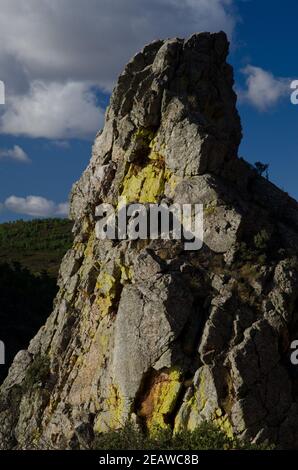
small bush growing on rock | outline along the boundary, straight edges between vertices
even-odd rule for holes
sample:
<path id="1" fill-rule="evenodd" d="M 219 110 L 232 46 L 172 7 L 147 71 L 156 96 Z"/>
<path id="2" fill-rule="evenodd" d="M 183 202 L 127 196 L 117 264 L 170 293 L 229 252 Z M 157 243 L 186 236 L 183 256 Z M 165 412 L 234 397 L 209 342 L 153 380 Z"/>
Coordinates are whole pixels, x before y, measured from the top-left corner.
<path id="1" fill-rule="evenodd" d="M 260 176 L 263 176 L 264 173 L 267 180 L 269 179 L 269 171 L 268 173 L 269 168 L 269 164 L 265 164 L 261 162 L 257 161 L 259 162 L 255 162 L 254 166 L 257 172 Z"/>
<path id="2" fill-rule="evenodd" d="M 254 236 L 254 243 L 256 248 L 260 251 L 264 251 L 267 249 L 268 241 L 270 240 L 270 236 L 269 235 L 265 229 L 262 230 Z"/>
<path id="3" fill-rule="evenodd" d="M 49 375 L 50 371 L 50 364 L 48 356 L 37 356 L 33 361 L 27 371 L 24 383 L 24 388 L 29 389 L 35 386 L 43 385 L 45 381 Z"/>

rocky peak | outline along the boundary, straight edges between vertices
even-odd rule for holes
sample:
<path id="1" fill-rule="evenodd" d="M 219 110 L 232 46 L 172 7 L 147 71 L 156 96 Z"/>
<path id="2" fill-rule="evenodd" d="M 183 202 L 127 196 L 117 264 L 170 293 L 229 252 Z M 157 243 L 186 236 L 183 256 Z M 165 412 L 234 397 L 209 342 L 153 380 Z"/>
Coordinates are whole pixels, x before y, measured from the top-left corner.
<path id="1" fill-rule="evenodd" d="M 71 216 L 75 221 L 73 246 L 66 255 L 60 268 L 59 289 L 53 313 L 26 350 L 19 352 L 0 391 L 0 444 L 2 448 L 84 448 L 92 446 L 94 434 L 118 428 L 131 421 L 149 432 L 157 426 L 174 430 L 193 429 L 204 420 L 212 421 L 229 435 L 258 442 L 271 441 L 282 447 L 298 447 L 298 414 L 297 375 L 289 360 L 290 344 L 298 333 L 298 265 L 297 261 L 298 231 L 297 203 L 261 176 L 237 155 L 241 134 L 241 126 L 235 103 L 232 68 L 226 63 L 228 44 L 225 34 L 199 33 L 187 40 L 175 39 L 153 42 L 133 58 L 119 78 L 108 109 L 104 128 L 96 137 L 90 163 L 79 181 L 74 186 L 71 198 Z M 103 201 L 116 205 L 122 195 L 130 202 L 155 203 L 164 200 L 181 203 L 201 203 L 204 207 L 204 245 L 200 251 L 185 251 L 180 240 L 98 240 L 95 235 L 95 207 Z"/>
<path id="2" fill-rule="evenodd" d="M 99 199 L 98 187 L 102 186 L 101 181 L 103 172 L 112 175 L 117 167 L 116 182 L 123 180 L 123 164 L 143 159 L 154 136 L 154 150 L 161 153 L 167 167 L 172 173 L 181 177 L 199 175 L 207 172 L 218 173 L 222 170 L 224 163 L 235 158 L 241 138 L 241 124 L 236 108 L 236 96 L 233 90 L 233 72 L 231 66 L 225 62 L 228 51 L 228 42 L 224 32 L 216 34 L 204 33 L 196 34 L 187 40 L 175 39 L 155 42 L 147 46 L 129 62 L 124 71 L 120 76 L 112 95 L 110 105 L 107 111 L 104 130 L 98 135 L 95 141 L 91 163 L 85 176 L 73 192 L 72 215 L 74 219 L 81 218 L 84 208 L 90 206 L 90 202 Z M 114 184 L 109 193 L 110 197 L 118 193 L 118 188 Z M 185 156 L 186 145 L 189 150 Z"/>

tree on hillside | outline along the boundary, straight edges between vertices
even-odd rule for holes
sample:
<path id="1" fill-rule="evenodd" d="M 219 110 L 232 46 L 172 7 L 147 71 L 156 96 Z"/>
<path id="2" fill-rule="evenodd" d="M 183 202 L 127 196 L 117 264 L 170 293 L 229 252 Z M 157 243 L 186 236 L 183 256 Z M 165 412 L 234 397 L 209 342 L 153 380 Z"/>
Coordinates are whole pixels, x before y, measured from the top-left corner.
<path id="1" fill-rule="evenodd" d="M 264 172 L 267 180 L 269 179 L 269 175 L 268 171 L 269 167 L 269 164 L 265 164 L 259 161 L 256 161 L 254 165 L 257 172 L 260 176 L 264 175 Z"/>

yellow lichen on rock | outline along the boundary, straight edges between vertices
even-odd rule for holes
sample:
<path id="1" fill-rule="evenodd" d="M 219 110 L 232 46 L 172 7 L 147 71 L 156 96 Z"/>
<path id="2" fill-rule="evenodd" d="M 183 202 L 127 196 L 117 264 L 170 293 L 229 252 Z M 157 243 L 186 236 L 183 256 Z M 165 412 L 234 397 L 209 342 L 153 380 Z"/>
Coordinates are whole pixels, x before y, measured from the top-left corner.
<path id="1" fill-rule="evenodd" d="M 162 372 L 153 376 L 151 383 L 149 385 L 149 390 L 142 402 L 138 414 L 142 418 L 143 418 L 149 431 L 153 433 L 159 429 L 166 429 L 170 427 L 170 423 L 168 421 L 169 416 L 173 413 L 176 402 L 182 387 L 182 375 L 180 370 L 176 368 L 173 368 Z"/>
<path id="2" fill-rule="evenodd" d="M 85 250 L 84 252 L 84 256 L 87 257 L 92 256 L 93 254 L 94 245 L 95 239 L 95 232 L 92 232 L 90 236 Z"/>
<path id="3" fill-rule="evenodd" d="M 131 267 L 130 266 L 122 265 L 120 267 L 121 272 L 121 276 L 120 281 L 123 285 L 127 283 L 132 281 L 133 276 L 133 272 Z"/>
<path id="4" fill-rule="evenodd" d="M 120 426 L 123 425 L 122 414 L 123 416 L 124 405 L 124 401 L 118 388 L 114 385 L 113 384 L 110 388 L 110 393 L 107 399 L 107 403 L 111 412 L 112 420 L 110 423 L 111 428 L 115 429 Z"/>
<path id="5" fill-rule="evenodd" d="M 165 175 L 165 169 L 157 170 L 154 164 L 149 164 L 145 169 L 145 176 L 142 188 L 139 197 L 139 203 L 157 203 L 159 198 L 162 194 L 164 189 Z"/>
<path id="6" fill-rule="evenodd" d="M 142 203 L 157 203 L 162 195 L 164 194 L 166 182 L 170 179 L 171 175 L 170 171 L 166 169 L 164 158 L 160 153 L 155 150 L 154 145 L 154 135 L 151 130 L 140 129 L 136 134 L 134 138 L 137 140 L 142 139 L 144 142 L 144 154 L 146 154 L 145 150 L 148 151 L 148 155 L 146 155 L 145 160 L 140 163 L 136 162 L 130 163 L 123 182 L 122 191 L 120 197 L 126 197 L 127 203 L 137 202 Z"/>
<path id="7" fill-rule="evenodd" d="M 178 432 L 185 429 L 192 431 L 202 422 L 206 420 L 210 421 L 214 414 L 214 410 L 218 408 L 217 399 L 212 385 L 212 381 L 210 382 L 211 377 L 207 366 L 203 366 L 199 371 L 199 373 L 191 388 L 188 389 L 188 398 L 184 400 L 179 412 L 176 417 L 175 422 L 174 431 Z"/>
<path id="8" fill-rule="evenodd" d="M 109 312 L 117 293 L 117 279 L 113 276 L 103 271 L 99 275 L 96 284 L 96 291 L 97 297 L 96 301 L 99 308 L 103 316 L 107 315 Z"/>
<path id="9" fill-rule="evenodd" d="M 153 140 L 155 136 L 155 133 L 153 129 L 149 128 L 140 127 L 135 133 L 133 139 L 136 141 L 140 141 L 140 140 L 145 143 L 143 144 L 150 145 Z"/>
<path id="10" fill-rule="evenodd" d="M 96 433 L 100 433 L 121 428 L 125 424 L 123 419 L 124 409 L 124 400 L 119 390 L 115 385 L 111 385 L 109 389 L 109 393 L 105 400 L 105 404 L 107 411 L 99 414 L 94 426 L 94 430 Z"/>
<path id="11" fill-rule="evenodd" d="M 145 176 L 142 170 L 138 173 L 134 172 L 135 165 L 131 164 L 125 177 L 123 183 L 122 191 L 121 196 L 126 198 L 127 203 L 135 202 L 138 201 L 142 186 L 144 182 Z"/>
<path id="12" fill-rule="evenodd" d="M 213 421 L 214 424 L 226 434 L 228 438 L 233 439 L 234 437 L 233 428 L 231 423 L 227 414 L 224 414 L 220 407 L 215 410 Z"/>
<path id="13" fill-rule="evenodd" d="M 102 316 L 108 315 L 112 309 L 120 295 L 121 290 L 122 286 L 132 281 L 132 268 L 124 264 L 119 260 L 116 259 L 113 274 L 109 274 L 109 273 L 105 271 L 105 267 L 102 266 L 99 274 L 97 280 L 95 290 L 96 298 L 96 302 L 101 312 Z"/>
<path id="14" fill-rule="evenodd" d="M 127 203 L 137 202 L 142 203 L 157 203 L 164 191 L 165 183 L 167 176 L 166 172 L 164 168 L 158 168 L 156 164 L 152 161 L 142 168 L 139 169 L 135 164 L 131 164 L 123 182 L 123 189 L 121 195 L 122 197 L 126 197 Z"/>

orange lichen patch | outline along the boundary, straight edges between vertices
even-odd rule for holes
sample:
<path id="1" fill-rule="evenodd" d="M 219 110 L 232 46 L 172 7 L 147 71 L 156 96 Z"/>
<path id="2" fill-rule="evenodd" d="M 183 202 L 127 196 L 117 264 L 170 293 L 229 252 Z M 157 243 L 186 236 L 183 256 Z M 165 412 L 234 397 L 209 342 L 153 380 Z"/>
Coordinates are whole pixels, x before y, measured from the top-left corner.
<path id="1" fill-rule="evenodd" d="M 160 372 L 153 372 L 149 378 L 146 387 L 147 392 L 140 402 L 138 414 L 144 421 L 149 431 L 154 431 L 154 429 L 164 429 L 169 427 L 170 416 L 173 412 L 182 386 L 181 373 L 178 369 L 172 368 L 173 369 L 164 370 Z"/>

